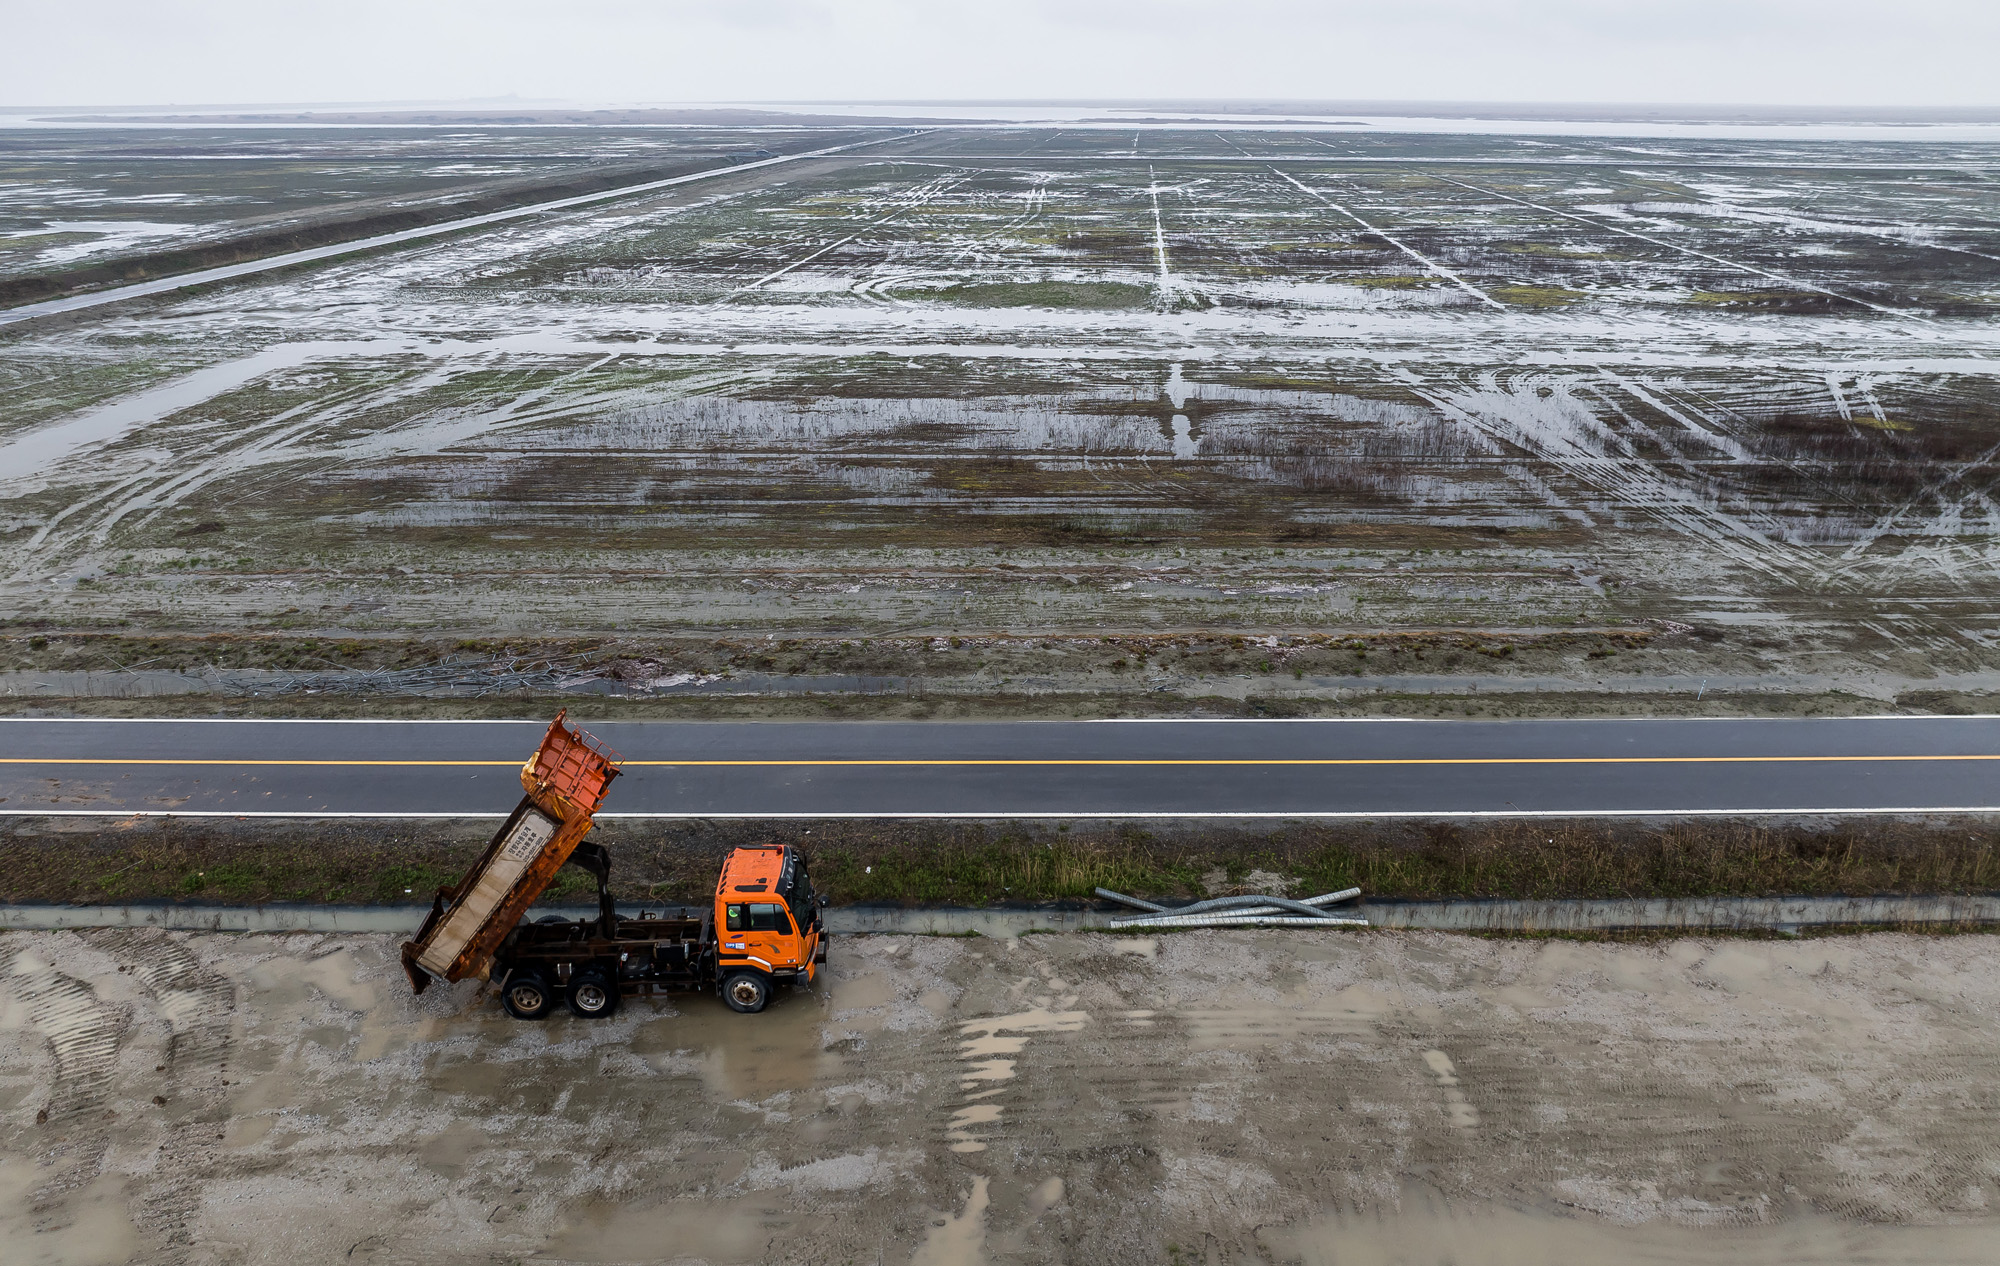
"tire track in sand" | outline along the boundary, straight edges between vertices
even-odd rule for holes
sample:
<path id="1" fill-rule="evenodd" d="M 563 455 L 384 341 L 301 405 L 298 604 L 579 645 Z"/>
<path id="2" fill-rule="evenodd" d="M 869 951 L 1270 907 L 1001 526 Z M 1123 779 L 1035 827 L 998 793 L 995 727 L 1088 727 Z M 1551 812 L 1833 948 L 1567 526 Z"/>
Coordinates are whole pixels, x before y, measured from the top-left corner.
<path id="1" fill-rule="evenodd" d="M 135 930 L 106 936 L 99 946 L 118 957 L 152 997 L 158 1015 L 171 1029 L 165 1060 L 171 1097 L 196 1099 L 217 1106 L 225 1100 L 237 1000 L 233 983 L 207 966 L 183 939 L 167 933 Z M 169 1126 L 159 1145 L 156 1176 L 132 1211 L 135 1223 L 160 1243 L 163 1262 L 183 1261 L 191 1254 L 203 1187 L 214 1178 L 221 1162 L 219 1129 L 208 1120 L 191 1117 Z"/>

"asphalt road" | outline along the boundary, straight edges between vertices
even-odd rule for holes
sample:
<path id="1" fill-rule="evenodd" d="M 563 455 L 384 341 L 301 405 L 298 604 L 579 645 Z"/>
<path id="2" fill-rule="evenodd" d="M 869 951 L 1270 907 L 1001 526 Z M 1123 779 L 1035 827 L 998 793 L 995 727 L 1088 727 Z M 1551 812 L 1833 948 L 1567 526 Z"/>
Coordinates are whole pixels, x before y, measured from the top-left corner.
<path id="1" fill-rule="evenodd" d="M 2000 717 L 1797 720 L 1349 721 L 1177 721 L 984 723 L 610 723 L 588 728 L 624 755 L 626 776 L 611 789 L 606 817 L 1323 817 L 2000 812 Z M 0 815 L 501 816 L 519 799 L 518 767 L 536 747 L 544 722 L 242 721 L 0 719 Z"/>

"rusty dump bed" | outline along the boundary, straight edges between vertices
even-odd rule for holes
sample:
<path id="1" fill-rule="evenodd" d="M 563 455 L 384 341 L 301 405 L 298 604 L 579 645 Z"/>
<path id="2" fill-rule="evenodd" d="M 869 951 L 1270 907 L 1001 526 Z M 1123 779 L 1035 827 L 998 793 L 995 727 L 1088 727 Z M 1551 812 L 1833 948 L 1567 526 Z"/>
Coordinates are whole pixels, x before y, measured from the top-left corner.
<path id="1" fill-rule="evenodd" d="M 620 758 L 584 731 L 565 723 L 566 713 L 559 713 L 520 776 L 526 795 L 456 887 L 438 890 L 430 913 L 413 940 L 402 946 L 402 962 L 414 989 L 420 994 L 434 978 L 455 981 L 469 977 L 486 978 L 496 949 L 583 840 L 612 780 L 619 775 Z"/>

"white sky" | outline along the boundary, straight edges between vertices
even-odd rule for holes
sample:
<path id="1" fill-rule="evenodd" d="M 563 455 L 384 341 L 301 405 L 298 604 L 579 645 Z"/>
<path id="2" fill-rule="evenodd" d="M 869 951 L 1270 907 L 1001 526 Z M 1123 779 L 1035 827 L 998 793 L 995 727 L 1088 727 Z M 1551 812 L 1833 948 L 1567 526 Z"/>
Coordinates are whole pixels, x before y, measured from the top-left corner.
<path id="1" fill-rule="evenodd" d="M 1125 98 L 1255 98 L 1736 103 L 1847 105 L 2000 105 L 2000 0 L 1163 0 L 407 0 L 0 0 L 0 23 L 8 48 L 0 105 L 456 101 L 506 95 L 594 104 L 817 99 Z"/>

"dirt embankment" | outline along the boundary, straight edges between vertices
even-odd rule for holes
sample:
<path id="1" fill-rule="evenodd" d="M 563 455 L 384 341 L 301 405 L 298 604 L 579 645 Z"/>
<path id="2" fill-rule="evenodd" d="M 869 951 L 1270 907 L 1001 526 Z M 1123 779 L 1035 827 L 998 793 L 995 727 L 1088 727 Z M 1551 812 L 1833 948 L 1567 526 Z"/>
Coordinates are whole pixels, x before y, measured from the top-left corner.
<path id="1" fill-rule="evenodd" d="M 1849 658 L 1850 673 L 1830 672 L 1823 658 L 1806 665 L 1749 660 L 1715 629 L 1390 630 L 1257 636 L 1223 630 L 1030 636 L 983 632 L 941 636 L 630 636 L 471 638 L 434 634 L 113 632 L 19 619 L 0 635 L 0 713 L 55 709 L 76 715 L 514 717 L 587 704 L 598 718 L 723 719 L 848 717 L 930 719 L 1207 715 L 1262 717 L 1337 716 L 1803 716 L 1898 712 L 1958 714 L 1992 710 L 1994 696 L 1982 689 L 1934 688 Z"/>
<path id="2" fill-rule="evenodd" d="M 738 845 L 782 840 L 811 853 L 817 885 L 834 901 L 972 905 L 1088 899 L 1097 885 L 1148 896 L 1188 897 L 1239 890 L 1255 872 L 1289 878 L 1298 892 L 1361 886 L 1372 896 L 1545 898 L 1805 894 L 1960 893 L 2000 889 L 2000 853 L 1990 829 L 1947 821 L 1767 824 L 1705 820 L 1663 824 L 1535 822 L 1464 825 L 1438 822 L 1298 824 L 1269 828 L 1203 826 L 1152 830 L 1099 824 L 950 823 L 893 821 L 601 823 L 593 836 L 614 852 L 613 886 L 624 901 L 697 904 L 707 897 L 721 854 Z M 198 901 L 202 902 L 417 903 L 457 879 L 487 841 L 491 825 L 482 821 L 395 823 L 245 821 L 226 819 L 131 819 L 118 822 L 22 818 L 0 835 L 0 902 Z M 591 890 L 590 878 L 567 869 L 546 900 L 574 901 Z"/>
<path id="3" fill-rule="evenodd" d="M 52 272 L 0 279 L 0 308 L 109 286 L 131 284 L 432 225 L 504 210 L 536 202 L 576 196 L 730 165 L 727 158 L 698 156 L 669 163 L 609 165 L 570 169 L 557 174 L 468 188 L 463 197 L 418 205 L 389 205 L 377 200 L 364 209 L 344 208 L 195 244 L 145 252 Z"/>

